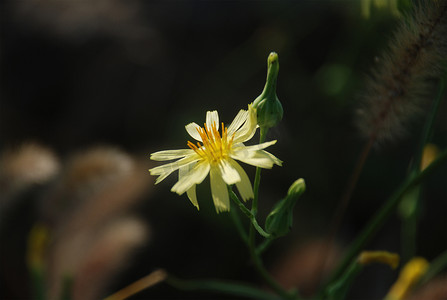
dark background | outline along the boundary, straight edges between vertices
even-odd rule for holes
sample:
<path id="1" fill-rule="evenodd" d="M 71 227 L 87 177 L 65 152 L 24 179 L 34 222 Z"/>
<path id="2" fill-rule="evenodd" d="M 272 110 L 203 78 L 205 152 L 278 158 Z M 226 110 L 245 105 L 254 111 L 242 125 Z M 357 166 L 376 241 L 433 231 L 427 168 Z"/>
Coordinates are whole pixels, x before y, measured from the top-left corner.
<path id="1" fill-rule="evenodd" d="M 364 78 L 375 58 L 385 47 L 398 21 L 389 11 L 373 9 L 370 19 L 361 16 L 360 1 L 100 1 L 70 1 L 64 6 L 52 1 L 8 1 L 0 3 L 1 32 L 0 59 L 0 150 L 31 140 L 50 147 L 63 158 L 78 150 L 98 144 L 115 145 L 130 153 L 146 156 L 148 169 L 151 165 L 148 154 L 158 150 L 184 148 L 188 137 L 184 129 L 185 123 L 204 121 L 206 111 L 218 109 L 221 119 L 227 123 L 261 93 L 265 81 L 267 56 L 271 50 L 279 53 L 280 69 L 277 92 L 284 109 L 283 121 L 268 133 L 268 140 L 277 139 L 278 143 L 268 150 L 284 161 L 283 167 L 263 172 L 260 214 L 262 220 L 276 200 L 284 196 L 289 185 L 299 177 L 306 178 L 307 190 L 296 207 L 294 228 L 289 237 L 281 239 L 265 254 L 268 269 L 294 245 L 305 244 L 307 240 L 327 236 L 331 219 L 365 139 L 358 133 L 353 120 Z M 168 191 L 174 182 L 172 177 L 156 187 L 150 197 L 141 203 L 139 211 L 152 227 L 153 236 L 146 248 L 141 250 L 130 266 L 112 282 L 108 294 L 160 267 L 181 278 L 221 278 L 248 281 L 258 285 L 260 281 L 252 269 L 246 252 L 226 214 L 216 215 L 211 205 L 207 179 L 198 191 L 200 209 L 199 214 L 184 195 L 180 197 Z M 404 178 L 417 145 L 423 118 L 413 123 L 407 136 L 377 148 L 371 153 L 340 230 L 338 244 L 345 247 Z M 446 168 L 429 179 L 424 193 L 426 197 L 418 242 L 418 254 L 431 260 L 447 247 L 447 191 L 445 183 L 447 173 Z M 382 297 L 396 277 L 396 273 L 380 267 L 374 267 L 360 276 L 352 292 L 352 299 L 374 299 Z M 399 221 L 394 217 L 378 235 L 369 248 L 399 252 Z M 177 292 L 164 284 L 141 293 L 136 298 L 185 299 L 216 298 L 213 294 Z M 441 149 L 447 145 L 445 122 L 439 122 L 434 139 Z M 15 299 L 21 295 L 6 294 L 2 299 Z M 253 168 L 247 167 L 248 175 L 253 176 Z"/>

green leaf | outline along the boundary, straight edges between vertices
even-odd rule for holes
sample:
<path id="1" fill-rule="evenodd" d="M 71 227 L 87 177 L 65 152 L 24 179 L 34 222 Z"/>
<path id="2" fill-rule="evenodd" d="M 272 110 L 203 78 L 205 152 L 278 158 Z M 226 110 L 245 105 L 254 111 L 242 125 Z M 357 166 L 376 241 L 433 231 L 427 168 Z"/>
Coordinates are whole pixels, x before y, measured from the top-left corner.
<path id="1" fill-rule="evenodd" d="M 293 209 L 299 197 L 304 193 L 305 189 L 305 182 L 302 178 L 295 181 L 290 187 L 288 191 L 287 196 L 276 204 L 273 209 L 267 217 L 265 225 L 267 230 L 272 236 L 277 237 L 283 236 L 287 234 L 290 230 L 292 226 L 293 218 Z"/>

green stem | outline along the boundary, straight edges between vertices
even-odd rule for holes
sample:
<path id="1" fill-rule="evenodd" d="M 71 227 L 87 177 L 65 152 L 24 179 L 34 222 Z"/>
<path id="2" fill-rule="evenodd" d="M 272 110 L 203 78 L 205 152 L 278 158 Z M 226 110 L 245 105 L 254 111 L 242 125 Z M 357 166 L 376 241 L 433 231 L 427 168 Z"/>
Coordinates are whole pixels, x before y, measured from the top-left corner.
<path id="1" fill-rule="evenodd" d="M 165 282 L 178 289 L 183 290 L 200 290 L 205 291 L 218 292 L 233 296 L 244 297 L 263 300 L 278 299 L 275 295 L 270 294 L 263 290 L 261 290 L 249 285 L 239 283 L 227 282 L 215 280 L 183 280 L 170 276 L 169 276 Z"/>
<path id="2" fill-rule="evenodd" d="M 254 189 L 253 187 L 254 197 L 252 202 L 251 213 L 256 219 L 258 205 L 259 190 L 261 175 L 261 168 L 257 166 L 254 182 Z M 248 241 L 249 247 L 255 247 L 255 226 L 253 225 L 254 226 L 250 226 L 249 230 Z M 268 129 L 262 128 L 260 130 L 260 136 L 259 143 L 263 143 L 265 140 Z"/>
<path id="3" fill-rule="evenodd" d="M 61 294 L 59 299 L 62 300 L 71 300 L 72 290 L 73 284 L 73 280 L 72 276 L 68 275 L 65 275 L 63 279 L 62 285 L 62 289 Z"/>
<path id="4" fill-rule="evenodd" d="M 251 210 L 254 215 L 256 216 L 258 207 L 259 189 L 261 176 L 261 168 L 257 166 L 256 171 L 254 183 L 254 197 Z M 268 129 L 264 128 L 260 128 L 260 138 L 259 142 L 260 144 L 264 142 L 265 140 Z"/>
<path id="5" fill-rule="evenodd" d="M 257 166 L 256 171 L 254 183 L 254 198 L 252 202 L 251 212 L 255 215 L 257 214 L 258 206 L 259 188 L 260 184 L 261 172 L 261 168 Z"/>
<path id="6" fill-rule="evenodd" d="M 343 274 L 341 274 L 339 278 L 327 288 L 327 300 L 336 300 L 345 299 L 346 295 L 348 292 L 350 287 L 354 280 L 363 269 L 363 265 L 359 264 L 355 258 L 354 261 L 350 263 L 349 267 L 346 270 Z"/>
<path id="7" fill-rule="evenodd" d="M 248 236 L 242 225 L 239 214 L 237 210 L 233 209 L 234 205 L 233 203 L 232 207 L 233 206 L 230 210 L 230 214 L 238 232 L 243 241 L 247 244 L 248 242 Z"/>
<path id="8" fill-rule="evenodd" d="M 439 87 L 438 92 L 433 102 L 427 122 L 425 124 L 421 140 L 419 144 L 418 150 L 415 161 L 413 165 L 413 171 L 417 171 L 420 167 L 423 154 L 424 147 L 430 140 L 433 134 L 434 126 L 439 110 L 440 105 L 444 97 L 447 73 L 445 73 L 440 79 Z"/>
<path id="9" fill-rule="evenodd" d="M 257 222 L 255 215 L 248 209 L 245 206 L 239 199 L 236 194 L 232 191 L 231 187 L 229 185 L 228 189 L 230 196 L 230 197 L 233 201 L 240 209 L 249 219 L 250 220 L 253 227 L 257 230 L 259 234 L 266 238 L 270 238 L 270 234 L 266 232 L 262 228 Z"/>
<path id="10" fill-rule="evenodd" d="M 267 271 L 264 266 L 262 261 L 256 250 L 254 243 L 250 243 L 250 240 L 248 240 L 248 246 L 250 254 L 256 269 L 261 276 L 270 287 L 279 295 L 284 299 L 295 299 L 295 295 L 290 294 L 281 287 L 271 276 Z M 258 224 L 255 217 L 250 210 L 248 210 L 238 198 L 236 194 L 232 190 L 229 186 L 229 191 L 230 197 L 239 207 L 244 214 L 250 219 L 252 225 L 250 228 L 256 229 L 260 234 L 266 238 L 270 238 L 270 234 L 266 233 Z"/>
<path id="11" fill-rule="evenodd" d="M 384 224 L 384 223 L 394 211 L 402 196 L 412 188 L 418 184 L 429 175 L 433 173 L 437 168 L 447 161 L 447 150 L 444 150 L 433 163 L 432 163 L 424 170 L 415 176 L 407 179 L 385 203 L 368 224 L 356 240 L 352 243 L 348 252 L 342 262 L 333 274 L 328 282 L 329 284 L 335 281 L 344 271 L 353 259 L 363 248 L 375 234 Z"/>
<path id="12" fill-rule="evenodd" d="M 290 293 L 284 290 L 271 276 L 266 270 L 260 257 L 257 255 L 256 250 L 253 246 L 248 249 L 250 250 L 250 254 L 251 256 L 256 269 L 260 275 L 261 275 L 264 280 L 277 294 L 281 296 L 282 299 L 297 299 L 297 295 L 293 293 Z"/>
<path id="13" fill-rule="evenodd" d="M 33 293 L 34 299 L 39 300 L 45 300 L 46 298 L 45 287 L 44 272 L 42 267 L 37 267 L 33 266 L 30 270 L 33 287 Z"/>
<path id="14" fill-rule="evenodd" d="M 417 234 L 417 228 L 419 216 L 420 207 L 421 187 L 417 186 L 410 190 L 406 194 L 401 201 L 400 205 L 401 211 L 406 210 L 408 214 L 406 215 L 402 214 L 402 222 L 401 226 L 402 238 L 401 252 L 402 252 L 401 258 L 401 262 L 404 264 L 410 260 L 415 254 L 417 250 L 416 240 Z"/>
<path id="15" fill-rule="evenodd" d="M 420 187 L 418 187 L 413 194 L 403 198 L 401 205 L 402 209 L 406 208 L 408 212 L 402 212 L 402 262 L 407 262 L 416 252 L 417 224 L 418 226 L 421 197 L 420 199 Z M 445 91 L 446 78 L 447 72 L 440 79 L 438 92 L 432 104 L 432 106 L 423 130 L 423 134 L 418 147 L 414 162 L 411 168 L 410 176 L 413 176 L 419 173 L 425 145 L 429 142 L 433 134 L 435 121 L 438 115 L 440 105 L 444 97 Z"/>
<path id="16" fill-rule="evenodd" d="M 425 284 L 427 282 L 446 268 L 447 268 L 447 250 L 446 250 L 430 263 L 430 266 L 428 270 L 425 274 L 421 279 L 419 283 L 419 285 Z"/>
<path id="17" fill-rule="evenodd" d="M 254 197 L 251 210 L 247 209 L 230 187 L 228 189 L 230 197 L 233 201 L 249 219 L 251 222 L 250 226 L 247 246 L 248 246 L 251 258 L 257 271 L 268 285 L 279 295 L 284 299 L 296 299 L 296 295 L 286 291 L 276 282 L 266 270 L 260 257 L 255 245 L 255 229 L 261 235 L 266 238 L 270 238 L 270 234 L 264 231 L 258 224 L 256 219 L 260 181 L 261 168 L 257 167 L 254 184 Z M 267 133 L 267 129 L 261 127 L 260 134 L 260 143 L 264 142 Z"/>
<path id="18" fill-rule="evenodd" d="M 261 255 L 271 244 L 274 240 L 273 238 L 269 238 L 262 242 L 256 249 L 256 251 L 257 255 Z"/>

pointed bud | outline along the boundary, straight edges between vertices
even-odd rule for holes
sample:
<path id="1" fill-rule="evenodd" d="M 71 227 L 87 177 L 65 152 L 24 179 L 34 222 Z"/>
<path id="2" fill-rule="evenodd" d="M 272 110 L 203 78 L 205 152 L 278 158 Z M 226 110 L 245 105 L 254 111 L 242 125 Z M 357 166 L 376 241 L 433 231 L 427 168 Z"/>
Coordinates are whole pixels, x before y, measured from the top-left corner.
<path id="1" fill-rule="evenodd" d="M 293 209 L 299 197 L 304 193 L 305 189 L 305 182 L 302 178 L 295 181 L 289 188 L 287 196 L 276 204 L 273 209 L 267 217 L 265 225 L 268 232 L 272 234 L 272 236 L 277 237 L 283 236 L 287 234 L 290 230 L 292 225 L 293 219 Z"/>
<path id="2" fill-rule="evenodd" d="M 261 128 L 265 128 L 267 129 L 275 126 L 282 119 L 283 113 L 283 109 L 281 104 L 276 94 L 276 86 L 279 69 L 279 61 L 278 54 L 272 51 L 268 57 L 268 67 L 266 83 L 263 92 L 254 100 L 253 105 L 254 108 L 257 109 L 257 116 L 258 124 Z"/>

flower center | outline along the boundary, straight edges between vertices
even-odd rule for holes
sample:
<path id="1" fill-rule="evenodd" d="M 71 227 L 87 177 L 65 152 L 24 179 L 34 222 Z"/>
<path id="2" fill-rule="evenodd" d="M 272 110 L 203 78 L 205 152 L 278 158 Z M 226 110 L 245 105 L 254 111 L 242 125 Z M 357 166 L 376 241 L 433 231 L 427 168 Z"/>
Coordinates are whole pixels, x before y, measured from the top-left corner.
<path id="1" fill-rule="evenodd" d="M 213 123 L 210 128 L 204 123 L 204 127 L 196 128 L 202 140 L 203 146 L 198 141 L 196 145 L 188 140 L 187 145 L 197 153 L 201 158 L 208 160 L 209 163 L 217 163 L 223 159 L 227 158 L 231 150 L 234 134 L 228 140 L 227 130 L 222 122 L 222 134 L 220 134 L 215 123 Z"/>

